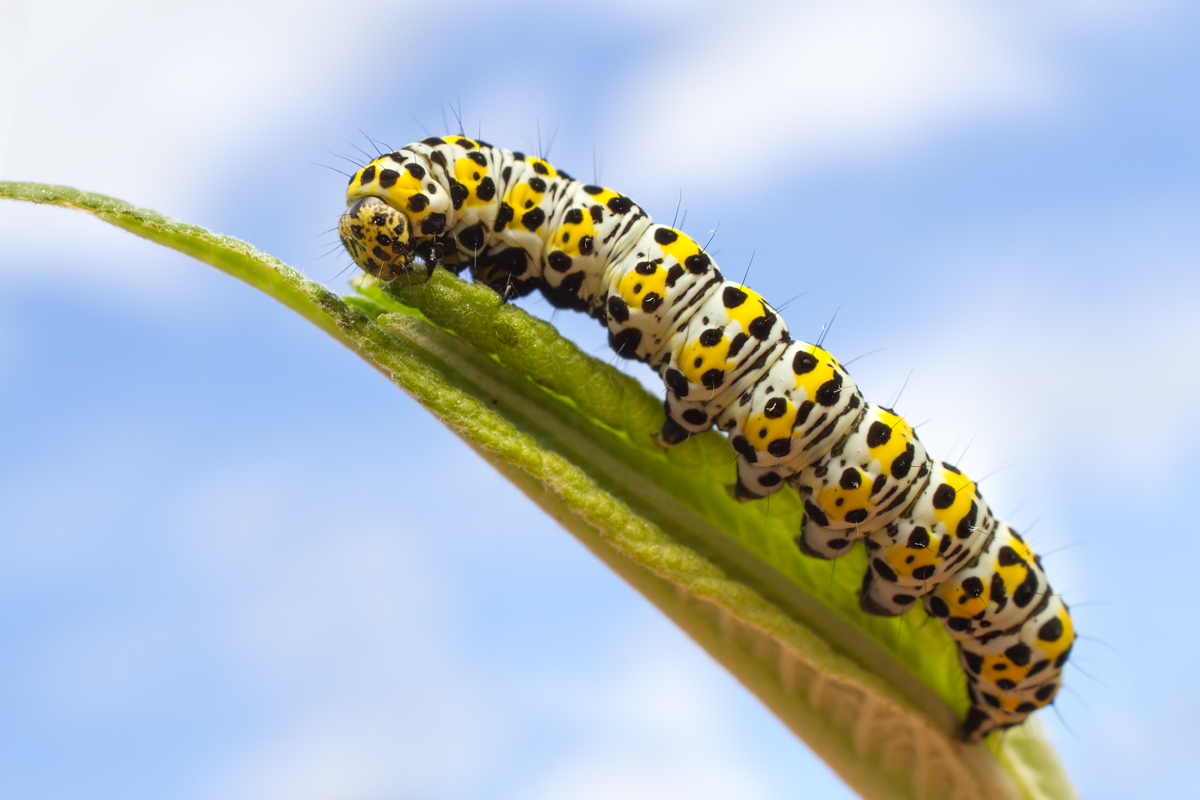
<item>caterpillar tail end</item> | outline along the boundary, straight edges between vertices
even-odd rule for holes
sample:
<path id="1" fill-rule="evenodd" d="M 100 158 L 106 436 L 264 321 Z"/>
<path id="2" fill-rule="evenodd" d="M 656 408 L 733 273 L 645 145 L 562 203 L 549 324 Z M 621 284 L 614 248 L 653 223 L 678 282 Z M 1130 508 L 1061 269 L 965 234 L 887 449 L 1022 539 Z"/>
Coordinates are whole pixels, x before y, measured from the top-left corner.
<path id="1" fill-rule="evenodd" d="M 368 196 L 361 198 L 350 205 L 339 219 L 338 230 L 342 243 L 356 264 L 367 273 L 387 282 L 397 276 L 411 271 L 415 255 L 410 243 L 410 225 L 403 214 L 377 197 Z"/>

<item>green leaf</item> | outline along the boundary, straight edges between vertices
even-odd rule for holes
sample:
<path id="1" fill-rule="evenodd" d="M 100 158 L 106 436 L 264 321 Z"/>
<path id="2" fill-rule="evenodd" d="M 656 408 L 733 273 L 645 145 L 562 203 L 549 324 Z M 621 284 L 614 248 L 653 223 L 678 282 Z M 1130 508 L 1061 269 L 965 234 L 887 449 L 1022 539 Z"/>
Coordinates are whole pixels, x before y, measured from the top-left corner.
<path id="1" fill-rule="evenodd" d="M 418 400 L 707 650 L 866 798 L 1068 798 L 1076 796 L 1035 719 L 982 745 L 963 745 L 952 734 L 966 708 L 965 681 L 952 641 L 917 608 L 897 620 L 865 616 L 857 608 L 857 591 L 866 562 L 861 548 L 833 563 L 804 558 L 792 543 L 803 516 L 797 496 L 784 492 L 754 503 L 737 503 L 725 490 L 734 480 L 734 454 L 724 437 L 710 432 L 664 452 L 650 439 L 662 422 L 661 403 L 630 377 L 585 354 L 546 323 L 500 301 L 493 291 L 461 281 L 443 270 L 398 279 L 386 286 L 359 279 L 360 295 L 343 299 L 247 244 L 101 196 L 63 187 L 0 182 L 0 197 L 81 209 L 126 230 L 197 258 L 267 293 L 328 332 Z"/>

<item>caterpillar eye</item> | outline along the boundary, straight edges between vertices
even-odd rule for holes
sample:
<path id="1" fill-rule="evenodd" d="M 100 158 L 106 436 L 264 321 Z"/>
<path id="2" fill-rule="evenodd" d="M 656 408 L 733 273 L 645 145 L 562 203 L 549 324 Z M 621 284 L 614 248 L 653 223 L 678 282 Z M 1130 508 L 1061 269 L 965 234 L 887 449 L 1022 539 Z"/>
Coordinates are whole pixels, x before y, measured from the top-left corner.
<path id="1" fill-rule="evenodd" d="M 338 226 L 339 234 L 353 260 L 361 269 L 384 280 L 389 280 L 398 274 L 410 271 L 415 256 L 410 243 L 411 226 L 403 213 L 376 197 L 368 196 L 359 199 L 352 203 L 342 215 Z"/>

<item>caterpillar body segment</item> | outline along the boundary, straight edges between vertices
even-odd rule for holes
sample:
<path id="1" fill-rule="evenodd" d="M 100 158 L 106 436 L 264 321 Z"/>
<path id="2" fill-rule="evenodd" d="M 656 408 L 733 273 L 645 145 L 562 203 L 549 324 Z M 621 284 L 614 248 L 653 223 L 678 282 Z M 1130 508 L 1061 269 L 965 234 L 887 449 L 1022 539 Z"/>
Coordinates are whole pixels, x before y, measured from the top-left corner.
<path id="1" fill-rule="evenodd" d="M 611 347 L 622 357 L 644 361 L 659 373 L 666 387 L 666 418 L 659 436 L 668 446 L 715 426 L 727 434 L 737 455 L 736 496 L 747 501 L 793 486 L 803 497 L 806 518 L 795 542 L 808 555 L 833 559 L 863 540 L 870 556 L 859 599 L 864 612 L 897 616 L 920 602 L 958 642 L 971 708 L 958 733 L 968 743 L 1019 722 L 1054 699 L 1075 637 L 1067 607 L 1051 589 L 1036 555 L 1010 526 L 996 519 L 972 481 L 954 466 L 932 460 L 912 428 L 892 411 L 866 401 L 838 360 L 818 346 L 792 339 L 776 310 L 753 290 L 727 280 L 703 248 L 679 230 L 655 223 L 633 200 L 609 189 L 580 183 L 543 160 L 459 136 L 431 137 L 375 159 L 352 176 L 338 230 L 348 253 L 363 270 L 386 281 L 416 268 L 443 265 L 514 299 L 539 289 L 553 306 L 584 311 L 607 325 Z"/>
<path id="2" fill-rule="evenodd" d="M 667 387 L 666 411 L 669 417 L 690 434 L 705 431 L 712 427 L 717 416 L 760 378 L 763 366 L 774 362 L 789 339 L 786 328 L 776 312 L 757 294 L 737 284 L 725 281 L 723 286 L 700 304 L 687 322 L 678 324 L 664 342 L 656 366 Z"/>
<path id="3" fill-rule="evenodd" d="M 925 598 L 926 608 L 930 615 L 943 620 L 952 637 L 960 641 L 986 637 L 994 632 L 1009 630 L 1029 618 L 1033 609 L 1046 598 L 1050 590 L 1039 559 L 1008 524 L 1000 523 L 994 535 L 987 538 L 981 552 L 940 583 Z"/>
<path id="4" fill-rule="evenodd" d="M 855 427 L 819 460 L 790 478 L 788 482 L 799 490 L 804 501 L 805 521 L 799 544 L 806 554 L 824 558 L 833 558 L 846 552 L 851 545 L 900 516 L 908 507 L 912 498 L 924 490 L 933 464 L 911 427 L 891 411 L 868 402 Z"/>
<path id="5" fill-rule="evenodd" d="M 862 587 L 862 606 L 872 614 L 899 615 L 918 600 L 940 590 L 948 600 L 934 603 L 939 612 L 934 614 L 950 627 L 967 629 L 968 623 L 950 622 L 950 616 L 971 619 L 985 610 L 967 597 L 980 597 L 982 590 L 962 568 L 976 557 L 994 537 L 997 522 L 973 482 L 952 464 L 934 463 L 928 484 L 902 517 L 864 539 L 870 563 Z M 955 594 L 950 589 L 965 582 L 968 589 Z"/>
<path id="6" fill-rule="evenodd" d="M 783 483 L 823 456 L 856 425 L 865 409 L 865 403 L 854 382 L 833 356 L 815 345 L 793 340 L 787 344 L 779 358 L 763 372 L 762 376 L 718 417 L 717 426 L 730 435 L 732 446 L 739 455 L 736 494 L 743 499 L 764 497 L 782 488 Z"/>
<path id="7" fill-rule="evenodd" d="M 598 306 L 596 316 L 608 323 L 610 345 L 622 357 L 649 362 L 655 354 L 662 351 L 665 343 L 679 325 L 690 319 L 689 311 L 705 303 L 724 283 L 723 277 L 713 262 L 691 238 L 665 226 L 653 225 L 643 230 L 628 263 L 614 264 L 605 271 L 604 285 L 609 291 L 592 305 Z M 593 208 L 589 213 L 597 216 Z"/>

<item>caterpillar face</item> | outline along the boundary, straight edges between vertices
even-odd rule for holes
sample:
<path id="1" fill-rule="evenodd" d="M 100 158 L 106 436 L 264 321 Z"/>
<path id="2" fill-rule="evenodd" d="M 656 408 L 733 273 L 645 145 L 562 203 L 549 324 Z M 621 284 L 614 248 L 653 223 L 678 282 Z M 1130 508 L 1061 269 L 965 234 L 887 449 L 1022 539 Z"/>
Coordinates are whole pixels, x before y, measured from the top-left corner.
<path id="1" fill-rule="evenodd" d="M 470 275 L 508 299 L 539 290 L 553 306 L 585 311 L 604 323 L 616 354 L 648 363 L 666 384 L 665 419 L 658 439 L 669 446 L 715 426 L 726 433 L 737 456 L 736 498 L 750 501 L 793 486 L 804 500 L 805 518 L 795 542 L 806 555 L 834 559 L 864 539 L 869 557 L 859 600 L 864 612 L 896 616 L 919 604 L 956 639 L 971 707 L 958 733 L 967 742 L 1018 723 L 1056 697 L 1075 636 L 1067 607 L 1051 589 L 1037 557 L 1010 525 L 997 521 L 975 484 L 954 466 L 932 460 L 911 427 L 891 410 L 867 402 L 838 360 L 817 345 L 793 340 L 778 313 L 758 293 L 725 279 L 706 251 L 684 232 L 656 223 L 630 198 L 604 187 L 580 184 L 548 162 L 461 136 L 431 137 L 375 159 L 352 176 L 338 233 L 356 264 L 385 281 L 412 269 L 416 259 Z"/>
<path id="2" fill-rule="evenodd" d="M 389 280 L 395 276 L 410 269 L 414 256 L 413 249 L 409 246 L 411 229 L 408 221 L 402 213 L 378 198 L 367 196 L 354 201 L 340 218 L 338 228 L 342 243 L 357 265 L 365 271 L 384 280 Z"/>

